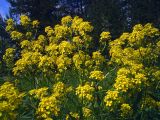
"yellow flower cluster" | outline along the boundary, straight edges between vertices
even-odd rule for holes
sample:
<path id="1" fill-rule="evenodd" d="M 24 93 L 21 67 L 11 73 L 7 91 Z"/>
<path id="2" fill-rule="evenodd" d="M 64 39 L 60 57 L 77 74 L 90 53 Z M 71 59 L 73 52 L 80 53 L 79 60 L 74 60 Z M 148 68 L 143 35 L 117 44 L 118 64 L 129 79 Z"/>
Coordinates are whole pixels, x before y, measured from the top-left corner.
<path id="1" fill-rule="evenodd" d="M 59 52 L 58 51 L 58 45 L 56 44 L 50 44 L 50 45 L 45 47 L 45 51 L 51 56 L 57 56 Z"/>
<path id="2" fill-rule="evenodd" d="M 14 66 L 13 71 L 14 75 L 18 75 L 23 72 L 23 73 L 29 69 L 30 67 L 30 70 L 35 70 L 31 68 L 33 67 L 31 66 L 38 65 L 39 61 L 40 61 L 40 57 L 43 56 L 38 52 L 25 52 L 22 54 L 22 58 L 17 61 L 16 60 L 15 67 Z"/>
<path id="3" fill-rule="evenodd" d="M 86 84 L 82 86 L 83 85 L 79 85 L 76 89 L 76 95 L 78 95 L 78 97 L 82 100 L 93 101 L 93 97 L 94 99 L 93 95 L 94 89 L 95 91 L 94 87 L 93 87 L 87 83 Z"/>
<path id="4" fill-rule="evenodd" d="M 105 42 L 109 42 L 111 39 L 111 37 L 110 32 L 102 32 L 100 35 L 100 42 L 103 42 L 101 43 Z"/>
<path id="5" fill-rule="evenodd" d="M 48 88 L 46 87 L 43 88 L 35 89 L 30 90 L 29 93 L 30 95 L 34 95 L 34 97 L 38 99 L 41 99 L 49 94 L 47 92 Z"/>
<path id="6" fill-rule="evenodd" d="M 90 32 L 94 29 L 93 28 L 90 24 L 89 22 L 84 22 L 82 18 L 80 18 L 78 16 L 74 17 L 74 19 L 72 20 L 72 24 L 71 27 L 75 32 L 81 34 L 79 35 L 85 36 L 86 32 Z"/>
<path id="7" fill-rule="evenodd" d="M 105 77 L 102 71 L 91 71 L 90 76 L 89 78 L 101 81 L 102 79 L 103 81 Z"/>
<path id="8" fill-rule="evenodd" d="M 59 50 L 60 54 L 71 54 L 73 50 L 73 46 L 68 42 L 66 41 L 62 41 L 59 45 Z"/>
<path id="9" fill-rule="evenodd" d="M 112 88 L 113 88 L 116 94 L 112 96 L 113 93 L 109 90 L 106 94 L 104 101 L 106 102 L 106 106 L 110 106 L 113 104 L 113 100 L 118 99 L 117 96 L 121 97 L 123 95 L 133 96 L 137 93 L 138 93 L 142 90 L 144 86 L 148 86 L 148 75 L 150 74 L 150 70 L 155 69 L 153 64 L 153 60 L 155 63 L 158 59 L 158 56 L 160 53 L 159 49 L 157 36 L 160 36 L 160 33 L 158 29 L 153 27 L 151 24 L 147 24 L 143 26 L 139 24 L 134 27 L 132 32 L 130 33 L 123 33 L 119 38 L 115 40 L 110 42 L 110 48 L 111 61 L 110 61 L 114 66 L 115 64 L 119 65 L 119 67 L 117 71 L 117 75 L 115 81 Z M 127 104 L 122 104 L 121 109 L 131 110 L 131 107 Z M 125 111 L 121 113 L 124 114 L 129 114 Z M 126 101 L 126 99 L 122 97 L 122 101 Z M 154 43 L 153 39 L 155 39 Z"/>
<path id="10" fill-rule="evenodd" d="M 33 28 L 38 28 L 39 24 L 39 21 L 38 20 L 34 20 L 32 23 Z"/>
<path id="11" fill-rule="evenodd" d="M 9 66 L 9 68 L 13 67 L 14 63 L 14 59 L 15 55 L 14 56 L 15 52 L 15 49 L 13 48 L 10 48 L 6 49 L 6 51 L 4 55 L 3 54 L 3 59 L 5 62 L 8 68 Z"/>
<path id="12" fill-rule="evenodd" d="M 129 115 L 130 114 L 131 114 L 132 109 L 129 104 L 125 104 L 125 103 L 121 105 L 121 110 L 120 108 L 121 112 L 121 116 L 124 117 Z"/>
<path id="13" fill-rule="evenodd" d="M 53 57 L 48 57 L 46 54 L 45 56 L 42 56 L 41 55 L 40 60 L 38 64 L 38 68 L 40 68 L 44 73 L 48 72 L 49 74 L 49 70 L 52 69 L 53 71 L 54 67 L 53 64 L 55 64 L 55 58 Z"/>
<path id="14" fill-rule="evenodd" d="M 86 54 L 82 51 L 80 50 L 79 52 L 74 54 L 73 58 L 73 62 L 75 66 L 78 70 L 80 70 L 84 69 L 85 64 L 90 58 L 90 56 Z"/>
<path id="15" fill-rule="evenodd" d="M 131 86 L 132 86 L 130 82 L 131 80 L 132 79 L 125 77 L 127 76 L 124 76 L 120 75 L 122 76 L 117 76 L 116 83 L 115 82 L 114 87 L 117 88 L 115 89 L 123 92 L 127 92 L 128 88 L 129 90 Z"/>
<path id="16" fill-rule="evenodd" d="M 100 51 L 97 51 L 92 53 L 92 58 L 96 66 L 97 67 L 98 67 L 103 64 L 106 60 L 105 60 L 104 56 L 101 55 Z"/>
<path id="17" fill-rule="evenodd" d="M 22 98 L 24 97 L 24 93 L 20 93 L 17 88 L 15 88 L 13 84 L 9 82 L 6 82 L 0 86 L 0 119 L 3 119 L 3 116 L 5 120 L 5 118 L 7 119 L 11 119 L 9 118 L 15 119 L 16 115 L 17 115 L 15 110 L 17 109 L 22 102 Z M 6 114 L 8 114 L 7 118 L 6 118 Z"/>
<path id="18" fill-rule="evenodd" d="M 58 93 L 58 96 L 64 95 L 62 94 L 66 92 L 65 90 L 67 90 L 65 84 L 61 82 L 57 82 L 53 87 L 53 93 Z"/>
<path id="19" fill-rule="evenodd" d="M 119 101 L 119 92 L 115 90 L 115 91 L 108 90 L 106 94 L 107 94 L 104 99 L 104 103 L 105 102 L 107 107 L 111 107 L 112 106 L 114 101 Z"/>
<path id="20" fill-rule="evenodd" d="M 73 38 L 73 42 L 77 45 L 79 46 L 85 42 L 79 37 L 81 36 L 76 36 L 74 37 Z"/>
<path id="21" fill-rule="evenodd" d="M 78 30 L 80 35 L 83 35 L 81 36 L 85 35 L 86 32 L 91 32 L 93 29 L 93 27 L 91 27 L 89 22 L 83 22 L 81 23 L 80 24 Z"/>
<path id="22" fill-rule="evenodd" d="M 152 38 L 160 34 L 158 29 L 153 27 L 152 24 L 149 23 L 147 24 L 144 26 L 143 26 L 140 24 L 138 24 L 134 26 L 132 34 L 130 35 L 128 39 L 131 45 L 141 45 L 143 42 L 145 37 L 149 37 Z"/>
<path id="23" fill-rule="evenodd" d="M 20 44 L 22 49 L 25 48 L 29 49 L 28 48 L 30 47 L 31 43 L 29 40 L 23 40 Z"/>
<path id="24" fill-rule="evenodd" d="M 56 96 L 53 95 L 48 97 L 43 97 L 40 102 L 38 106 L 37 112 L 38 116 L 38 118 L 48 119 L 53 120 L 52 117 L 52 115 L 57 116 L 58 116 L 58 114 L 60 111 L 59 103 L 60 104 L 56 97 Z"/>
<path id="25" fill-rule="evenodd" d="M 7 22 L 6 31 L 8 32 L 14 30 L 14 23 L 13 19 L 8 19 Z"/>
<path id="26" fill-rule="evenodd" d="M 132 70 L 130 70 L 126 68 L 122 68 L 118 70 L 117 75 L 116 81 L 114 85 L 115 89 L 123 92 L 127 92 L 129 90 L 127 89 L 132 89 L 136 87 L 138 87 L 143 83 L 145 83 L 147 79 L 145 75 L 141 73 L 136 72 L 138 71 L 133 71 L 136 69 L 132 68 Z M 132 77 L 132 78 L 130 77 L 131 75 Z"/>
<path id="27" fill-rule="evenodd" d="M 60 107 L 63 100 L 62 98 L 63 98 L 66 93 L 71 91 L 72 89 L 70 87 L 66 87 L 64 83 L 60 82 L 57 82 L 57 83 L 53 85 L 52 92 L 50 96 L 49 96 L 47 92 L 48 88 L 41 88 L 36 90 L 32 90 L 31 89 L 30 94 L 35 94 L 35 97 L 40 99 L 40 100 L 36 113 L 38 116 L 38 118 L 40 118 L 48 120 L 53 120 L 52 117 L 54 116 L 58 116 L 60 111 Z"/>
<path id="28" fill-rule="evenodd" d="M 64 55 L 60 55 L 57 59 L 56 62 L 59 72 L 63 72 L 63 70 L 66 70 L 71 64 L 71 58 L 68 57 Z"/>
<path id="29" fill-rule="evenodd" d="M 72 19 L 72 17 L 70 16 L 65 16 L 67 17 L 63 17 L 61 20 L 61 24 L 65 26 L 66 25 L 67 26 L 71 25 Z"/>
<path id="30" fill-rule="evenodd" d="M 150 44 L 151 39 L 154 37 L 158 36 L 160 34 L 158 30 L 159 29 L 153 28 L 151 24 L 147 24 L 144 26 L 140 25 L 136 25 L 133 29 L 132 33 L 123 33 L 121 37 L 111 42 L 110 43 L 110 48 L 111 46 L 110 53 L 111 57 L 112 55 L 112 61 L 119 63 L 123 63 L 122 62 L 125 64 L 128 60 L 134 60 L 134 62 L 141 62 L 138 60 L 141 60 L 145 58 L 146 57 L 147 59 L 150 54 L 150 59 L 151 59 L 155 58 L 156 52 L 152 47 L 154 46 L 154 44 Z M 145 39 L 146 37 L 146 41 Z M 146 46 L 148 47 L 145 47 Z"/>
<path id="31" fill-rule="evenodd" d="M 51 92 L 50 94 L 49 89 L 50 88 L 45 87 L 37 89 L 30 90 L 29 93 L 29 94 L 34 96 L 34 98 L 36 98 L 40 100 L 36 113 L 37 114 L 37 118 L 48 120 L 53 120 L 53 116 L 58 116 L 60 112 L 61 106 L 62 102 L 63 104 L 64 97 L 67 93 L 72 91 L 72 88 L 71 87 L 67 87 L 64 83 L 60 82 L 57 82 L 57 83 L 53 85 Z"/>
<path id="32" fill-rule="evenodd" d="M 49 37 L 53 35 L 54 33 L 54 32 L 51 26 L 47 26 L 45 29 L 45 32 L 47 33 L 47 37 L 48 35 Z"/>
<path id="33" fill-rule="evenodd" d="M 79 53 L 80 49 L 82 54 L 84 50 L 82 46 L 86 46 L 87 48 L 89 45 L 88 41 L 91 41 L 91 37 L 87 34 L 87 32 L 91 32 L 93 28 L 90 24 L 89 22 L 84 22 L 82 18 L 76 17 L 72 18 L 71 16 L 67 16 L 63 18 L 62 18 L 61 22 L 62 23 L 57 25 L 53 28 L 49 26 L 45 28 L 45 31 L 47 35 L 38 35 L 37 39 L 36 37 L 35 39 L 34 33 L 30 31 L 24 32 L 23 33 L 13 30 L 15 31 L 9 30 L 12 39 L 15 40 L 20 40 L 15 42 L 21 46 L 20 56 L 22 57 L 15 62 L 15 66 L 13 69 L 14 75 L 18 75 L 27 71 L 34 72 L 33 68 L 38 69 L 46 74 L 48 72 L 50 73 L 47 75 L 54 74 L 54 71 L 62 72 L 66 70 L 74 63 L 77 68 L 81 68 L 79 67 L 82 66 L 82 60 L 83 62 L 84 60 L 83 65 L 86 65 L 86 67 L 91 67 L 92 62 L 89 60 L 90 56 L 86 53 L 84 54 L 86 54 L 83 59 L 83 60 L 79 57 L 83 55 L 77 56 L 76 55 L 75 53 Z M 22 14 L 20 21 L 20 25 L 24 26 L 25 28 L 30 27 L 34 30 L 38 27 L 39 23 L 37 20 L 31 21 L 27 16 L 23 15 Z M 81 43 L 77 43 L 83 45 L 80 47 L 78 48 L 73 40 L 73 39 L 78 36 L 83 42 L 83 44 Z M 8 20 L 8 26 L 12 24 L 14 24 L 12 20 Z M 96 62 L 100 62 L 100 60 L 96 60 Z M 100 56 L 102 60 L 102 56 L 98 55 Z"/>
<path id="34" fill-rule="evenodd" d="M 19 32 L 16 31 L 12 31 L 11 34 L 11 38 L 14 40 L 21 40 L 23 38 L 23 34 Z"/>
<path id="35" fill-rule="evenodd" d="M 56 39 L 60 40 L 61 39 L 65 39 L 68 35 L 69 37 L 71 33 L 71 29 L 66 26 L 58 25 L 56 25 L 54 29 L 54 33 L 56 37 Z"/>
<path id="36" fill-rule="evenodd" d="M 28 26 L 30 24 L 30 20 L 28 16 L 24 15 L 21 15 L 20 18 L 20 22 L 22 26 Z"/>

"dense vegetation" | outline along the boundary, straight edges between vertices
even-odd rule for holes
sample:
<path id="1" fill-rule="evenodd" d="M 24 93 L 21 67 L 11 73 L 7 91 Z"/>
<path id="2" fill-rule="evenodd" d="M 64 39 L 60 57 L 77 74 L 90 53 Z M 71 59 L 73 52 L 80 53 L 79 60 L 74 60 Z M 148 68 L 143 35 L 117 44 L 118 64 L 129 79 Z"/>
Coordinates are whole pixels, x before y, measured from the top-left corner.
<path id="1" fill-rule="evenodd" d="M 22 120 L 30 119 L 51 120 L 55 119 L 58 120 L 103 120 L 107 119 L 114 120 L 126 120 L 158 120 L 160 116 L 160 63 L 159 59 L 160 55 L 160 32 L 158 28 L 153 27 L 153 25 L 149 23 L 144 25 L 138 24 L 134 26 L 131 32 L 122 33 L 122 35 L 113 40 L 109 31 L 103 31 L 100 35 L 95 48 L 94 38 L 91 33 L 94 29 L 90 22 L 85 21 L 81 18 L 77 16 L 74 17 L 68 16 L 62 18 L 60 23 L 53 27 L 49 26 L 45 27 L 44 31 L 38 29 L 40 22 L 37 20 L 31 20 L 28 16 L 22 15 L 20 18 L 20 23 L 17 25 L 12 19 L 8 19 L 7 22 L 6 30 L 9 34 L 13 42 L 5 51 L 1 64 L 3 63 L 2 73 L 6 72 L 1 79 L 0 94 L 0 119 L 5 120 L 15 119 Z"/>
<path id="2" fill-rule="evenodd" d="M 7 0 L 10 4 L 9 16 L 5 19 L 0 17 L 0 120 L 159 120 L 160 116 L 160 25 L 160 0 Z"/>

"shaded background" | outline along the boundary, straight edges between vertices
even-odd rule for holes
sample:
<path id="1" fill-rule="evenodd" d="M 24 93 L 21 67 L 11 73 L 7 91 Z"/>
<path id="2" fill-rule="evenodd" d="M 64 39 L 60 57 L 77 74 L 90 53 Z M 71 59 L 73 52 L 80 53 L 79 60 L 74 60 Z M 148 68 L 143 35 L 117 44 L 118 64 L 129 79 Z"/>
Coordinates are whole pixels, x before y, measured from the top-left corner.
<path id="1" fill-rule="evenodd" d="M 0 0 L 0 9 L 1 19 L 11 17 L 15 19 L 16 20 L 18 20 L 20 15 L 23 14 L 29 15 L 31 19 L 38 19 L 41 23 L 41 27 L 43 27 L 49 25 L 53 25 L 57 24 L 60 19 L 64 16 L 68 15 L 75 16 L 77 15 L 91 22 L 95 29 L 94 34 L 95 38 L 100 33 L 103 31 L 110 31 L 113 37 L 114 38 L 120 35 L 122 32 L 130 30 L 134 25 L 139 23 L 144 24 L 149 22 L 154 24 L 157 27 L 159 27 L 160 19 L 160 0 L 142 0 L 144 1 L 138 0 Z"/>

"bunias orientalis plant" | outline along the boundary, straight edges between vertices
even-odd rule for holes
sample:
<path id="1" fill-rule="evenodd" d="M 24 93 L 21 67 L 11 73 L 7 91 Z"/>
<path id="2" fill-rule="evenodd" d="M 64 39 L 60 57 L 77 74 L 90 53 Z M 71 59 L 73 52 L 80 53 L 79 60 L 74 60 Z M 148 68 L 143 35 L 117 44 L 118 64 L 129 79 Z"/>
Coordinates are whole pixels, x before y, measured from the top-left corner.
<path id="1" fill-rule="evenodd" d="M 98 49 L 95 51 L 90 51 L 93 41 L 90 33 L 93 29 L 89 22 L 83 21 L 83 19 L 78 17 L 77 16 L 73 18 L 69 16 L 62 18 L 61 23 L 53 27 L 49 26 L 45 28 L 45 34 L 38 34 L 38 26 L 39 22 L 36 20 L 32 21 L 25 15 L 21 16 L 19 27 L 21 27 L 21 33 L 11 18 L 7 21 L 8 25 L 5 29 L 10 33 L 12 40 L 16 42 L 17 47 L 13 48 L 16 52 L 16 57 L 18 58 L 14 59 L 13 73 L 15 77 L 19 78 L 21 84 L 21 88 L 27 91 L 34 88 L 41 91 L 44 86 L 48 88 L 48 87 L 61 82 L 73 88 L 69 95 L 69 96 L 65 97 L 65 102 L 61 106 L 62 100 L 54 96 L 39 99 L 39 103 L 34 105 L 37 105 L 37 109 L 35 115 L 38 118 L 57 118 L 62 117 L 79 119 L 83 119 L 89 117 L 94 118 L 91 114 L 94 107 L 100 100 L 98 100 L 98 93 L 105 78 L 105 68 L 102 66 L 106 64 L 106 59 L 101 53 L 102 49 Z M 43 101 L 48 99 L 55 100 L 54 105 L 58 109 L 53 112 L 54 107 L 49 110 L 41 116 L 43 112 L 40 107 Z M 9 57 L 6 49 L 6 54 L 4 55 L 4 59 Z M 38 96 L 40 92 L 35 92 Z M 78 105 L 73 106 L 73 100 L 75 105 L 76 104 Z M 83 93 L 86 89 L 88 92 Z M 110 41 L 103 41 L 103 43 Z M 44 109 L 48 108 L 46 103 L 46 107 Z M 61 108 L 62 110 L 64 113 L 61 112 Z M 87 89 L 92 88 L 89 90 Z"/>
<path id="2" fill-rule="evenodd" d="M 104 101 L 107 107 L 113 111 L 116 110 L 122 111 L 121 116 L 125 119 L 139 119 L 144 118 L 142 119 L 147 119 L 152 116 L 158 118 L 158 114 L 160 106 L 160 101 L 159 103 L 160 98 L 159 89 L 160 91 L 159 80 L 160 70 L 159 66 L 160 62 L 159 60 L 160 50 L 160 31 L 152 26 L 152 24 L 147 24 L 143 26 L 140 24 L 134 26 L 132 33 L 124 33 L 117 39 L 111 42 L 110 43 L 110 53 L 111 57 L 110 64 L 118 65 L 119 67 L 117 72 L 117 76 L 113 85 L 112 90 L 107 91 Z M 150 100 L 150 104 L 148 104 L 149 102 Z"/>
<path id="3" fill-rule="evenodd" d="M 22 104 L 22 100 L 25 95 L 24 93 L 20 93 L 16 87 L 14 86 L 15 85 L 9 82 L 6 82 L 0 86 L 0 119 L 5 120 L 10 119 L 15 120 L 17 115 L 18 115 L 18 111 L 17 113 L 20 104 Z"/>
<path id="4" fill-rule="evenodd" d="M 17 47 L 13 47 L 14 51 L 13 54 L 9 56 L 8 52 L 4 55 L 4 59 L 11 62 L 6 63 L 6 65 L 11 63 L 15 64 L 12 68 L 14 76 L 19 79 L 19 87 L 27 92 L 30 102 L 26 104 L 26 106 L 31 103 L 30 107 L 34 112 L 33 118 L 50 120 L 55 119 L 83 119 L 87 120 L 122 119 L 146 119 L 149 117 L 153 117 L 158 118 L 159 106 L 159 63 L 158 59 L 160 54 L 159 30 L 150 24 L 146 24 L 145 26 L 140 25 L 136 25 L 131 33 L 125 33 L 114 41 L 111 41 L 111 37 L 109 32 L 102 32 L 100 36 L 99 45 L 95 51 L 91 50 L 94 40 L 91 35 L 93 28 L 90 23 L 85 21 L 81 18 L 68 16 L 62 18 L 61 23 L 53 27 L 50 26 L 46 27 L 43 34 L 39 34 L 38 29 L 39 22 L 36 20 L 32 21 L 26 16 L 21 16 L 20 27 L 23 29 L 19 30 L 11 18 L 8 20 L 6 30 L 10 33 L 12 40 L 16 42 Z M 109 45 L 110 60 L 107 60 L 103 54 L 108 46 Z M 13 55 L 15 51 L 15 56 Z"/>

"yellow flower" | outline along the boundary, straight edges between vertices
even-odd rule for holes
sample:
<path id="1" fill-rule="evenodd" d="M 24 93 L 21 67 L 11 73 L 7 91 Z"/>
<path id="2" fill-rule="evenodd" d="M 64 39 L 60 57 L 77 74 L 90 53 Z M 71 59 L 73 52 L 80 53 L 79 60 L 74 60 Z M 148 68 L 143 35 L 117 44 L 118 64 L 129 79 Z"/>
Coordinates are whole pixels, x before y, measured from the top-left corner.
<path id="1" fill-rule="evenodd" d="M 73 38 L 73 42 L 77 44 L 77 45 L 82 44 L 85 42 L 79 37 L 81 36 L 76 36 L 74 37 Z"/>
<path id="2" fill-rule="evenodd" d="M 56 68 L 55 67 L 56 58 L 50 57 L 46 55 L 45 56 L 41 56 L 40 59 L 39 64 L 38 62 L 38 67 L 44 72 L 48 72 L 49 74 L 49 70 Z"/>
<path id="3" fill-rule="evenodd" d="M 54 56 L 58 55 L 59 53 L 58 48 L 60 47 L 56 44 L 51 44 L 53 43 L 49 44 L 49 46 L 46 46 L 45 49 L 49 55 Z"/>
<path id="4" fill-rule="evenodd" d="M 73 30 L 75 34 L 76 35 L 80 35 L 84 37 L 86 37 L 86 33 L 89 32 L 91 32 L 93 30 L 93 26 L 91 26 L 89 22 L 84 22 L 83 19 L 77 16 L 73 18 L 71 27 Z"/>
<path id="5" fill-rule="evenodd" d="M 12 20 L 11 18 L 7 20 L 7 25 L 13 25 L 14 23 L 13 18 Z"/>
<path id="6" fill-rule="evenodd" d="M 15 119 L 15 118 L 17 114 L 16 115 L 16 110 L 22 102 L 22 100 L 25 95 L 24 93 L 20 93 L 16 87 L 11 83 L 10 82 L 6 82 L 0 86 L 0 111 L 1 117 L 3 120 L 3 117 L 7 119 L 11 118 Z M 9 115 L 8 116 L 5 115 L 7 114 Z M 9 114 L 7 113 L 11 113 Z M 6 118 L 7 116 L 8 118 Z"/>
<path id="7" fill-rule="evenodd" d="M 119 100 L 118 99 L 119 92 L 115 90 L 114 91 L 108 90 L 104 99 L 104 102 L 107 104 L 105 105 L 110 107 L 111 105 L 112 107 L 113 101 Z"/>
<path id="8" fill-rule="evenodd" d="M 23 35 L 22 33 L 16 31 L 12 31 L 11 34 L 12 41 L 13 40 L 18 40 L 22 39 Z"/>
<path id="9" fill-rule="evenodd" d="M 43 35 L 39 35 L 38 37 L 38 41 L 43 42 L 45 42 L 46 41 L 46 37 Z"/>
<path id="10" fill-rule="evenodd" d="M 42 57 L 41 53 L 37 52 L 27 52 L 29 51 L 25 52 L 21 54 L 22 56 L 22 58 L 16 61 L 15 66 L 13 69 L 14 76 L 15 75 L 19 75 L 21 73 L 25 73 L 26 70 L 28 72 L 33 70 L 31 66 L 36 65 L 39 63 L 40 59 L 41 55 Z"/>
<path id="11" fill-rule="evenodd" d="M 131 89 L 131 86 L 133 88 L 131 81 L 130 83 L 131 80 L 132 79 L 128 78 L 124 75 L 119 75 L 118 77 L 117 75 L 116 81 L 114 85 L 114 86 L 116 89 L 116 90 L 124 92 L 127 92 L 129 90 L 127 89 Z"/>
<path id="12" fill-rule="evenodd" d="M 85 61 L 90 59 L 90 56 L 84 53 L 83 51 L 79 50 L 79 52 L 74 54 L 73 59 L 72 57 L 73 61 L 73 62 L 75 66 L 78 70 L 83 69 L 83 67 L 85 63 Z"/>
<path id="13" fill-rule="evenodd" d="M 15 49 L 13 48 L 7 48 L 5 52 L 5 55 L 3 55 L 3 59 L 6 63 L 7 67 L 11 68 L 11 66 L 12 68 L 14 64 L 14 60 L 15 54 L 14 56 L 15 52 Z"/>
<path id="14" fill-rule="evenodd" d="M 54 32 L 51 26 L 47 26 L 45 29 L 46 34 L 47 32 L 47 36 L 51 36 L 55 33 Z"/>
<path id="15" fill-rule="evenodd" d="M 56 97 L 57 96 L 52 95 L 48 97 L 42 97 L 44 98 L 40 99 L 40 104 L 39 102 L 38 108 L 36 112 L 36 113 L 40 119 L 41 118 L 46 119 L 51 118 L 52 115 L 57 116 L 58 116 L 58 115 L 60 111 L 59 102 Z"/>
<path id="16" fill-rule="evenodd" d="M 69 26 L 67 25 L 71 24 L 72 20 L 72 17 L 70 16 L 65 16 L 67 17 L 63 17 L 61 20 L 61 24 L 64 25 Z"/>
<path id="17" fill-rule="evenodd" d="M 40 52 L 43 51 L 43 44 L 39 43 L 41 42 L 37 40 L 35 41 L 33 41 L 31 42 L 32 46 L 32 50 L 36 52 Z"/>
<path id="18" fill-rule="evenodd" d="M 12 31 L 13 29 L 14 31 L 14 27 L 10 25 L 7 25 L 5 30 L 8 32 Z"/>
<path id="19" fill-rule="evenodd" d="M 71 54 L 73 49 L 73 47 L 70 43 L 66 41 L 62 41 L 59 45 L 59 50 L 60 54 Z"/>
<path id="20" fill-rule="evenodd" d="M 7 22 L 6 31 L 9 32 L 13 30 L 14 30 L 14 23 L 13 19 L 9 18 L 11 19 L 8 19 Z"/>
<path id="21" fill-rule="evenodd" d="M 90 32 L 94 29 L 93 28 L 90 24 L 89 22 L 84 22 L 80 23 L 80 24 L 78 29 L 80 34 L 81 35 L 83 35 L 81 36 L 85 35 L 86 32 Z"/>
<path id="22" fill-rule="evenodd" d="M 102 71 L 93 71 L 90 73 L 90 77 L 88 78 L 99 80 L 99 81 L 104 80 L 105 77 Z"/>
<path id="23" fill-rule="evenodd" d="M 56 61 L 56 65 L 57 65 L 59 71 L 62 72 L 62 71 L 67 69 L 71 64 L 71 59 L 68 57 L 64 55 L 60 55 L 57 59 Z"/>
<path id="24" fill-rule="evenodd" d="M 46 87 L 35 90 L 32 91 L 31 89 L 30 94 L 35 94 L 35 98 L 36 97 L 40 98 L 40 103 L 39 101 L 38 107 L 36 111 L 36 113 L 38 116 L 38 118 L 45 119 L 49 119 L 49 120 L 54 116 L 58 116 L 60 112 L 62 104 L 63 104 L 63 99 L 64 101 L 65 93 L 66 95 L 68 91 L 69 93 L 68 89 L 70 89 L 70 87 L 66 87 L 66 85 L 65 84 L 61 82 L 57 82 L 57 83 L 53 85 L 50 97 L 49 94 L 47 97 L 47 92 L 46 94 L 48 88 L 46 88 Z"/>
<path id="25" fill-rule="evenodd" d="M 135 76 L 135 79 L 133 80 L 133 84 L 137 85 L 141 85 L 141 83 L 145 83 L 147 79 L 145 75 L 141 73 L 137 73 Z"/>
<path id="26" fill-rule="evenodd" d="M 67 38 L 67 36 L 70 36 L 71 32 L 70 28 L 66 27 L 68 26 L 56 25 L 54 28 L 54 33 L 57 40 L 59 40 Z"/>
<path id="27" fill-rule="evenodd" d="M 22 26 L 28 26 L 30 24 L 30 20 L 28 16 L 24 15 L 21 15 L 20 18 L 20 22 Z"/>
<path id="28" fill-rule="evenodd" d="M 32 23 L 33 28 L 37 28 L 39 24 L 39 21 L 38 20 L 34 20 Z"/>
<path id="29" fill-rule="evenodd" d="M 48 88 L 46 87 L 42 87 L 44 88 L 34 89 L 29 91 L 30 96 L 31 95 L 35 95 L 33 96 L 38 99 L 42 99 L 44 97 L 48 94 L 47 92 Z"/>
<path id="30" fill-rule="evenodd" d="M 92 58 L 96 65 L 97 66 L 98 66 L 103 63 L 105 62 L 105 60 L 104 56 L 101 55 L 100 51 L 97 51 L 92 53 Z"/>
<path id="31" fill-rule="evenodd" d="M 24 47 L 29 48 L 31 44 L 30 41 L 26 40 L 24 40 L 20 43 L 21 47 L 22 48 L 26 48 Z"/>
<path id="32" fill-rule="evenodd" d="M 112 39 L 111 38 L 110 32 L 102 32 L 100 36 L 100 42 L 108 42 Z"/>
<path id="33" fill-rule="evenodd" d="M 114 102 L 110 100 L 106 100 L 108 101 L 104 101 L 106 102 L 106 106 L 109 107 L 111 107 L 113 103 Z"/>
<path id="34" fill-rule="evenodd" d="M 85 62 L 85 66 L 90 69 L 93 68 L 93 62 L 91 58 L 90 60 L 86 60 Z"/>
<path id="35" fill-rule="evenodd" d="M 72 23 L 71 27 L 74 31 L 76 34 L 78 31 L 80 23 L 82 23 L 83 21 L 83 19 L 77 16 L 75 16 L 72 21 Z"/>
<path id="36" fill-rule="evenodd" d="M 125 104 L 125 103 L 121 105 L 121 109 L 120 109 L 122 113 L 121 112 L 121 116 L 126 117 L 124 116 L 128 116 L 131 112 L 132 109 L 129 104 Z"/>
<path id="37" fill-rule="evenodd" d="M 88 101 L 92 101 L 93 99 L 93 93 L 95 89 L 93 88 L 95 87 L 90 86 L 87 82 L 84 86 L 80 85 L 76 88 L 76 96 L 77 94 L 80 99 L 84 99 Z"/>
<path id="38" fill-rule="evenodd" d="M 57 82 L 57 83 L 53 85 L 53 93 L 58 93 L 60 96 L 64 94 L 62 93 L 65 93 L 65 88 L 66 88 L 64 83 L 60 82 Z"/>

